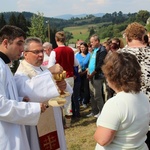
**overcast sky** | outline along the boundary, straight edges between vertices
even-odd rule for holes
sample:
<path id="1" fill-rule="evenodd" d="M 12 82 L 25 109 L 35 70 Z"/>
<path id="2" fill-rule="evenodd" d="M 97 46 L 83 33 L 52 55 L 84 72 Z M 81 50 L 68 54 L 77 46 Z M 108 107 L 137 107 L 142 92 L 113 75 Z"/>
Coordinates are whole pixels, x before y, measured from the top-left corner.
<path id="1" fill-rule="evenodd" d="M 25 11 L 35 13 L 39 12 L 44 14 L 44 16 L 49 17 L 53 17 L 66 14 L 78 15 L 79 14 L 86 14 L 105 13 L 110 13 L 122 11 L 124 13 L 132 13 L 137 12 L 140 10 L 145 10 L 150 11 L 150 0 L 1 0 L 0 7 L 0 12 L 5 12 L 16 11 L 20 12 Z"/>

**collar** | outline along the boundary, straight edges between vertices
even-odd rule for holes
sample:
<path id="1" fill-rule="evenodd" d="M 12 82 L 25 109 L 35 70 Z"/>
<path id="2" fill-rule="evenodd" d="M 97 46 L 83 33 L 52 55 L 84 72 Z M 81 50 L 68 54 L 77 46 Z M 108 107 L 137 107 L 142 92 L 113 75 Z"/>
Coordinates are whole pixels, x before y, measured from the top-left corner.
<path id="1" fill-rule="evenodd" d="M 0 57 L 5 63 L 6 64 L 10 63 L 11 62 L 9 58 L 3 53 L 0 51 Z"/>
<path id="2" fill-rule="evenodd" d="M 65 45 L 58 45 L 58 47 L 65 47 Z"/>
<path id="3" fill-rule="evenodd" d="M 98 51 L 99 50 L 99 46 L 98 48 L 94 48 L 94 51 Z"/>
<path id="4" fill-rule="evenodd" d="M 43 71 L 43 68 L 41 66 L 37 67 L 39 66 L 34 66 L 29 63 L 24 59 L 25 62 L 32 68 L 33 68 L 38 71 Z"/>

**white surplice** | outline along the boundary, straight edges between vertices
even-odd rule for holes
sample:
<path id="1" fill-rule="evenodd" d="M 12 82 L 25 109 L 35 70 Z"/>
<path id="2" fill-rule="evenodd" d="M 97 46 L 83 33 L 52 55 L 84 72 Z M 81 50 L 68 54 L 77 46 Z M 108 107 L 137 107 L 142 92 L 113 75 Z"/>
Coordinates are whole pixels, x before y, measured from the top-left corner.
<path id="1" fill-rule="evenodd" d="M 33 66 L 25 61 L 26 60 L 22 60 L 15 74 L 15 79 L 19 93 L 19 96 L 28 96 L 30 99 L 30 101 L 39 102 L 43 102 L 49 100 L 49 99 L 54 97 L 59 96 L 59 94 L 56 86 L 54 80 L 53 82 L 52 76 L 49 70 L 45 68 L 41 67 L 37 67 Z M 62 115 L 60 109 L 57 109 L 57 111 L 54 111 L 54 116 L 56 121 L 56 125 L 58 136 L 60 147 L 61 150 L 66 150 L 66 143 L 63 126 L 62 121 Z M 32 135 L 32 137 L 34 136 L 34 140 L 30 143 L 32 147 L 32 150 L 38 150 L 37 147 L 35 149 L 35 141 L 37 141 L 37 139 L 35 137 L 37 137 L 37 133 L 33 131 L 35 129 L 32 129 L 34 135 Z M 71 92 L 72 92 L 72 89 L 69 89 L 72 87 L 67 86 L 67 90 Z"/>
<path id="2" fill-rule="evenodd" d="M 24 125 L 37 125 L 40 115 L 41 111 L 39 103 L 31 103 L 19 102 L 19 96 L 18 98 L 17 88 L 12 74 L 8 65 L 4 63 L 4 62 L 0 57 L 0 149 L 3 150 L 30 150 L 29 144 L 27 138 L 25 127 Z"/>

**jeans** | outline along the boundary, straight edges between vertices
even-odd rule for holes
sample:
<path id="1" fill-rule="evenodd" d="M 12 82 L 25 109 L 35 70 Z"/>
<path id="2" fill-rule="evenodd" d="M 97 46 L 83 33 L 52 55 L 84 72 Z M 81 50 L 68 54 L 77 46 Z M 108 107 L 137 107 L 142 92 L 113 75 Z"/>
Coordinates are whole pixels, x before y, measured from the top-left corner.
<path id="1" fill-rule="evenodd" d="M 78 82 L 74 82 L 73 92 L 72 97 L 72 112 L 74 117 L 80 117 L 80 107 L 79 102 L 80 88 L 81 83 L 77 81 Z"/>
<path id="2" fill-rule="evenodd" d="M 80 94 L 80 99 L 81 99 L 83 104 L 88 104 L 90 99 L 90 93 L 89 84 L 89 80 L 88 80 L 86 75 L 82 76 L 81 77 L 81 81 Z"/>

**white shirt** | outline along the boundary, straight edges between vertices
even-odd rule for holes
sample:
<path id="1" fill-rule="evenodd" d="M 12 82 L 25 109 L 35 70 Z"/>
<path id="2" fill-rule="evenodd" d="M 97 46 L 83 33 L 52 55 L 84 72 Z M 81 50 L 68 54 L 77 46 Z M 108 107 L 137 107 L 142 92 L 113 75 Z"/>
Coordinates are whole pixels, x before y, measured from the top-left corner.
<path id="1" fill-rule="evenodd" d="M 97 126 L 100 126 L 108 128 L 117 131 L 115 136 L 113 140 L 108 146 L 104 146 L 104 147 L 97 144 L 95 150 L 126 150 L 130 149 L 143 150 L 148 150 L 148 149 L 145 143 L 146 137 L 146 133 L 148 132 L 150 117 L 149 119 L 150 113 L 148 97 L 144 94 L 142 92 L 138 94 L 134 94 L 122 92 L 119 92 L 117 95 L 108 100 L 105 104 L 99 117 L 97 121 Z"/>
<path id="2" fill-rule="evenodd" d="M 48 67 L 49 57 L 44 51 L 44 59 L 42 65 L 43 66 L 47 68 Z"/>

